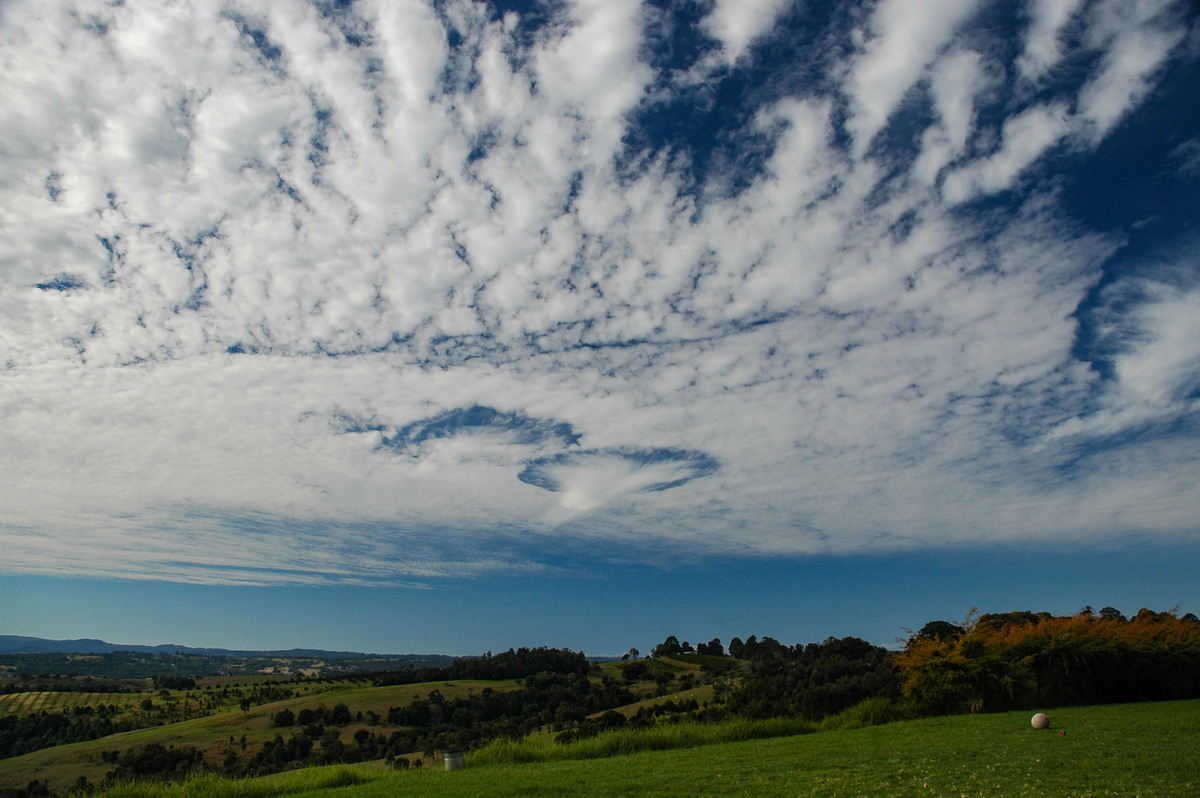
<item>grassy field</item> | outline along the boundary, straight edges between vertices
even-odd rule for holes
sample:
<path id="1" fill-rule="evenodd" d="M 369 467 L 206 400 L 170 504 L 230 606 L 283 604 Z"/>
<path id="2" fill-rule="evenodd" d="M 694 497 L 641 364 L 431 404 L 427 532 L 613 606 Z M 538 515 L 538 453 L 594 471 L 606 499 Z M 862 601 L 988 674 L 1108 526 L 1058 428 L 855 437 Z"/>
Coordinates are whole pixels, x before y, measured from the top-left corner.
<path id="1" fill-rule="evenodd" d="M 643 707 L 650 708 L 669 702 L 685 702 L 694 699 L 700 706 L 714 699 L 714 689 L 711 684 L 699 687 L 668 694 L 663 696 L 649 698 L 618 708 L 614 710 L 630 719 Z M 596 716 L 604 713 L 595 713 Z"/>
<path id="2" fill-rule="evenodd" d="M 317 769 L 246 782 L 201 779 L 185 785 L 127 788 L 102 794 L 101 798 L 213 798 L 295 796 L 302 798 L 356 798 L 574 795 L 635 796 L 1052 796 L 1159 796 L 1169 798 L 1200 795 L 1200 701 L 1060 709 L 1051 713 L 1052 729 L 1032 731 L 1028 712 L 926 719 L 872 727 L 632 754 L 607 758 L 480 766 L 469 759 L 466 771 L 429 770 L 388 774 L 344 767 Z"/>
<path id="3" fill-rule="evenodd" d="M 134 708 L 145 698 L 155 694 L 151 693 L 95 693 L 73 692 L 24 692 L 0 695 L 0 716 L 29 714 L 42 711 L 53 712 L 60 712 L 83 706 L 114 705 L 124 708 Z"/>
<path id="4" fill-rule="evenodd" d="M 28 714 L 41 711 L 54 712 L 68 711 L 79 706 L 114 705 L 124 708 L 135 708 L 147 697 L 158 703 L 162 700 L 190 703 L 196 705 L 210 701 L 236 706 L 241 697 L 251 695 L 253 686 L 279 685 L 301 696 L 310 696 L 361 689 L 361 683 L 347 681 L 331 682 L 284 682 L 280 679 L 221 677 L 227 681 L 225 685 L 216 685 L 216 690 L 204 690 L 204 686 L 183 690 L 168 691 L 169 696 L 161 699 L 161 691 L 152 688 L 141 692 L 118 693 L 106 692 L 24 692 L 0 695 L 0 716 Z M 224 687 L 229 695 L 222 696 L 220 692 Z M 230 688 L 234 684 L 241 684 L 239 688 Z M 200 682 L 215 682 L 216 678 Z"/>
<path id="5" fill-rule="evenodd" d="M 303 708 L 346 704 L 352 714 L 374 712 L 386 718 L 389 706 L 407 706 L 415 697 L 423 697 L 435 689 L 448 699 L 479 692 L 487 686 L 495 690 L 518 689 L 516 681 L 492 681 L 460 680 L 456 681 L 368 688 L 357 683 L 347 683 L 338 687 L 320 686 L 323 692 L 255 706 L 247 712 L 235 707 L 222 712 L 185 721 L 131 731 L 88 742 L 58 746 L 7 759 L 0 759 L 0 787 L 23 787 L 35 779 L 60 787 L 68 786 L 81 774 L 95 784 L 113 767 L 101 760 L 100 751 L 122 751 L 152 743 L 178 747 L 193 746 L 217 758 L 216 750 L 226 747 L 231 736 L 240 743 L 243 736 L 250 747 L 260 746 L 284 730 L 273 727 L 271 716 L 285 708 L 297 712 Z M 377 727 L 357 722 L 339 729 L 347 742 L 356 730 L 364 727 L 378 734 L 400 728 L 383 723 Z M 114 703 L 108 698 L 138 701 L 150 694 L 98 694 L 97 702 Z M 42 693 L 29 695 L 47 699 L 54 697 L 69 702 L 90 694 Z"/>

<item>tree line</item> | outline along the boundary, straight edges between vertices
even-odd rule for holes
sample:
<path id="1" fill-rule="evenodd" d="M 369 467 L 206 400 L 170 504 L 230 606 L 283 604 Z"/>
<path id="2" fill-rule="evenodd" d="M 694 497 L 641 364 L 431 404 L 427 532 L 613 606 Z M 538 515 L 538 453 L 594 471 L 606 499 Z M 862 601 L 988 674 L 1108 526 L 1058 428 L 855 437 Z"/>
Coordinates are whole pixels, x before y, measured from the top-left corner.
<path id="1" fill-rule="evenodd" d="M 138 728 L 141 724 L 122 717 L 125 711 L 115 705 L 101 705 L 94 706 L 79 706 L 63 712 L 40 712 L 0 717 L 0 758 L 18 756 L 47 747 L 102 738 L 109 735 Z"/>
<path id="2" fill-rule="evenodd" d="M 895 665 L 903 680 L 903 694 L 921 714 L 1001 711 L 1039 707 L 1200 698 L 1200 620 L 1194 615 L 1143 609 L 1130 619 L 1109 606 L 1097 613 L 1087 606 L 1074 616 L 1052 616 L 1048 613 L 1016 612 L 983 615 L 960 626 L 938 621 L 927 625 L 909 640 L 906 648 L 895 656 Z"/>

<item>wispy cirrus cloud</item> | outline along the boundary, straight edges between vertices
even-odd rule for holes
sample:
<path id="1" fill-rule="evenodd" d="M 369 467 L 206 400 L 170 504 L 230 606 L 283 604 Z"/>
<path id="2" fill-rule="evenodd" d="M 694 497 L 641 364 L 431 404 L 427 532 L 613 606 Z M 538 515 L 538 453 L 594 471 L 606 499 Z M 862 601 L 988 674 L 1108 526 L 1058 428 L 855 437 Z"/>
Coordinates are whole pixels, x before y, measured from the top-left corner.
<path id="1" fill-rule="evenodd" d="M 953 3 L 917 14 L 896 0 L 806 15 L 783 3 L 713 4 L 705 16 L 605 1 L 521 9 L 464 1 L 413 2 L 351 5 L 233 3 L 213 12 L 180 4 L 155 11 L 90 2 L 12 9 L 0 46 L 6 140 L 0 153 L 0 462 L 6 570 L 202 581 L 423 583 L 438 576 L 552 567 L 548 539 L 609 540 L 709 554 L 842 552 L 1049 538 L 1107 539 L 1131 530 L 1171 536 L 1194 533 L 1195 463 L 1185 436 L 1195 419 L 1194 252 L 1177 248 L 1123 276 L 1110 267 L 1133 231 L 1089 224 L 1061 200 L 1075 170 L 1104 168 L 1102 147 L 1176 66 L 1196 60 L 1183 43 L 1195 20 L 1185 3 L 1135 3 L 1113 24 L 1101 5 Z M 818 59 L 790 52 L 799 25 Z"/>

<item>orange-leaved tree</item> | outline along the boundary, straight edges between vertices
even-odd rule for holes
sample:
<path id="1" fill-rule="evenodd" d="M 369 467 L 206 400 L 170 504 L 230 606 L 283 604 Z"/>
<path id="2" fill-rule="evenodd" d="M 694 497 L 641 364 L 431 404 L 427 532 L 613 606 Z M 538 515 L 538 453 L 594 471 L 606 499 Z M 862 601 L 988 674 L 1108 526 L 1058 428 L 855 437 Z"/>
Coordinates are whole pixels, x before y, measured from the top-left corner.
<path id="1" fill-rule="evenodd" d="M 893 661 L 902 673 L 904 694 L 923 712 L 936 714 L 1008 710 L 1047 706 L 1193 698 L 1200 697 L 1200 621 L 1193 615 L 1177 616 L 1176 611 L 1156 612 L 1144 609 L 1130 620 L 1108 607 L 1097 616 L 1089 609 L 1072 616 L 1053 616 L 1048 613 L 1017 612 L 969 617 L 959 635 L 915 635 Z"/>

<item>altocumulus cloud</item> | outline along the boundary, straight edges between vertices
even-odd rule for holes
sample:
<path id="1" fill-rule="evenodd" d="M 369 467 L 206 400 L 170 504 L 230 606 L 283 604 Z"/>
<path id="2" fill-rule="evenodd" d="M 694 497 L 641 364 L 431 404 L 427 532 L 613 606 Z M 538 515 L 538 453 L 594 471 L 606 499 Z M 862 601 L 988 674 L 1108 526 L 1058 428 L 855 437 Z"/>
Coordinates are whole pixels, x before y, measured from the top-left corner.
<path id="1" fill-rule="evenodd" d="M 443 2 L 245 3 L 7 3 L 0 14 L 0 419 L 0 570 L 237 583 L 397 583 L 554 567 L 539 547 L 563 540 L 610 540 L 712 556 L 728 552 L 789 555 L 1036 540 L 1107 540 L 1130 532 L 1172 538 L 1195 534 L 1200 485 L 1195 445 L 1200 391 L 1200 239 L 1170 217 L 1114 212 L 1101 224 L 1067 200 L 1073 183 L 1105 169 L 1122 129 L 1153 111 L 1157 91 L 1198 63 L 1195 4 L 1180 1 L 791 3 L 778 0 L 667 5 L 611 0 L 558 3 Z M 1160 192 L 1195 198 L 1197 129 L 1163 130 Z"/>

